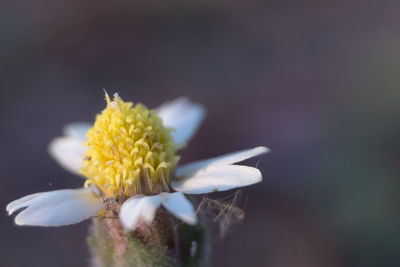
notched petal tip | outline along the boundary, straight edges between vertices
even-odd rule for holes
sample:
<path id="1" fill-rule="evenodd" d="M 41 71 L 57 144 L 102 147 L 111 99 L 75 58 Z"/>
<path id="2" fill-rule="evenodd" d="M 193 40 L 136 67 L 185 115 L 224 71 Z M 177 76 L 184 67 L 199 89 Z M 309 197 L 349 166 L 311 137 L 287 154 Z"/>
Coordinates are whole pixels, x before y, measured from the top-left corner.
<path id="1" fill-rule="evenodd" d="M 8 213 L 8 215 L 11 215 L 18 210 L 23 208 L 24 207 L 23 203 L 27 202 L 39 196 L 44 193 L 37 193 L 33 194 L 30 194 L 18 199 L 11 202 L 6 206 L 6 210 Z"/>

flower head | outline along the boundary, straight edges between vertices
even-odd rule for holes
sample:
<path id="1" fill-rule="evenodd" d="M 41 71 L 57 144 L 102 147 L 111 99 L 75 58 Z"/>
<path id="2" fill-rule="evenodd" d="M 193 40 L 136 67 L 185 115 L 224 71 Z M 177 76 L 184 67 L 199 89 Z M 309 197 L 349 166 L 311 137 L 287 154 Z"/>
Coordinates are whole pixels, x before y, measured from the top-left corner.
<path id="1" fill-rule="evenodd" d="M 172 129 L 164 127 L 161 119 L 155 110 L 150 110 L 145 106 L 141 104 L 134 105 L 130 102 L 125 102 L 116 94 L 112 102 L 106 93 L 107 107 L 98 115 L 94 124 L 88 131 L 86 135 L 88 140 L 84 143 L 87 148 L 80 173 L 88 179 L 86 185 L 93 184 L 100 188 L 106 197 L 122 199 L 139 194 L 151 195 L 163 192 L 169 192 L 170 177 L 180 157 L 175 154 L 179 147 L 175 144 L 171 134 Z"/>
<path id="2" fill-rule="evenodd" d="M 64 130 L 65 136 L 54 139 L 49 146 L 49 152 L 60 165 L 74 174 L 83 176 L 86 180 L 84 188 L 61 190 L 32 194 L 14 201 L 7 205 L 9 215 L 24 208 L 15 218 L 16 224 L 23 225 L 56 226 L 76 223 L 96 215 L 107 207 L 105 200 L 114 199 L 119 203 L 119 217 L 123 226 L 128 230 L 134 230 L 141 223 L 151 223 L 157 210 L 161 205 L 174 216 L 189 224 L 195 224 L 197 220 L 194 207 L 184 194 L 200 194 L 228 190 L 261 182 L 262 176 L 257 168 L 234 164 L 269 151 L 266 147 L 258 147 L 184 165 L 178 166 L 179 157 L 175 153 L 192 137 L 205 115 L 205 109 L 198 104 L 191 103 L 184 97 L 166 104 L 155 110 L 150 110 L 142 104 L 134 105 L 130 102 L 125 102 L 116 94 L 113 100 L 106 94 L 107 107 L 96 118 L 94 125 L 86 123 L 78 123 L 67 125 Z"/>

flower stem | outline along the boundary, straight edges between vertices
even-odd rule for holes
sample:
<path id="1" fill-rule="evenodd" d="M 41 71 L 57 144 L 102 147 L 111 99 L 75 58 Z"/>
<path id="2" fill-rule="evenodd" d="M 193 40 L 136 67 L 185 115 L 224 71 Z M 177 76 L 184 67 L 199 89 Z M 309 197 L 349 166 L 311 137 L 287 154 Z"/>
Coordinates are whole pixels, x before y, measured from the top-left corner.
<path id="1" fill-rule="evenodd" d="M 164 209 L 160 208 L 157 212 L 155 219 L 152 224 L 148 225 L 140 224 L 138 228 L 133 232 L 128 232 L 123 229 L 118 218 L 111 216 L 98 217 L 93 219 L 88 241 L 92 254 L 92 258 L 91 262 L 92 266 L 101 267 L 116 266 L 114 267 L 137 266 L 202 266 L 206 260 L 206 248 L 205 227 L 200 225 L 194 226 L 190 226 L 177 221 Z"/>

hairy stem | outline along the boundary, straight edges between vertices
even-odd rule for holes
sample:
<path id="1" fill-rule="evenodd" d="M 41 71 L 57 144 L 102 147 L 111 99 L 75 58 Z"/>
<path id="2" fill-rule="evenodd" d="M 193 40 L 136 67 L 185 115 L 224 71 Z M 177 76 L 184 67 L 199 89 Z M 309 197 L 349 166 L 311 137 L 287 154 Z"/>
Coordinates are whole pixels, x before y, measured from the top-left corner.
<path id="1" fill-rule="evenodd" d="M 152 224 L 148 225 L 140 224 L 138 228 L 133 232 L 126 232 L 122 227 L 118 218 L 111 213 L 101 217 L 93 218 L 88 241 L 92 254 L 92 258 L 91 262 L 92 266 L 100 267 L 151 266 L 202 266 L 206 260 L 206 245 L 205 230 L 204 226 L 199 225 L 195 226 L 190 226 L 177 221 L 164 209 L 160 208 L 157 212 L 156 216 Z"/>

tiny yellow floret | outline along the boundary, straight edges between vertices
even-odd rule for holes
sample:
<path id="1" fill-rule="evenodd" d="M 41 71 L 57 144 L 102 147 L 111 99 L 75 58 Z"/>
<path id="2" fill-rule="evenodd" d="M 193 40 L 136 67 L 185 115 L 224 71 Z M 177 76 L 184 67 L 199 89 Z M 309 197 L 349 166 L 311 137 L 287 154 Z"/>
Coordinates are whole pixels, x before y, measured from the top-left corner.
<path id="1" fill-rule="evenodd" d="M 93 127 L 88 130 L 86 145 L 87 149 L 80 172 L 88 179 L 84 185 L 93 184 L 99 187 L 106 197 L 115 198 L 123 198 L 138 194 L 150 195 L 169 191 L 170 177 L 173 173 L 175 167 L 180 158 L 176 153 L 179 147 L 174 142 L 171 135 L 173 129 L 164 127 L 161 119 L 155 110 L 150 110 L 145 106 L 141 104 L 134 105 L 130 102 L 124 102 L 117 94 L 112 101 L 106 92 L 107 107 L 97 116 Z"/>

